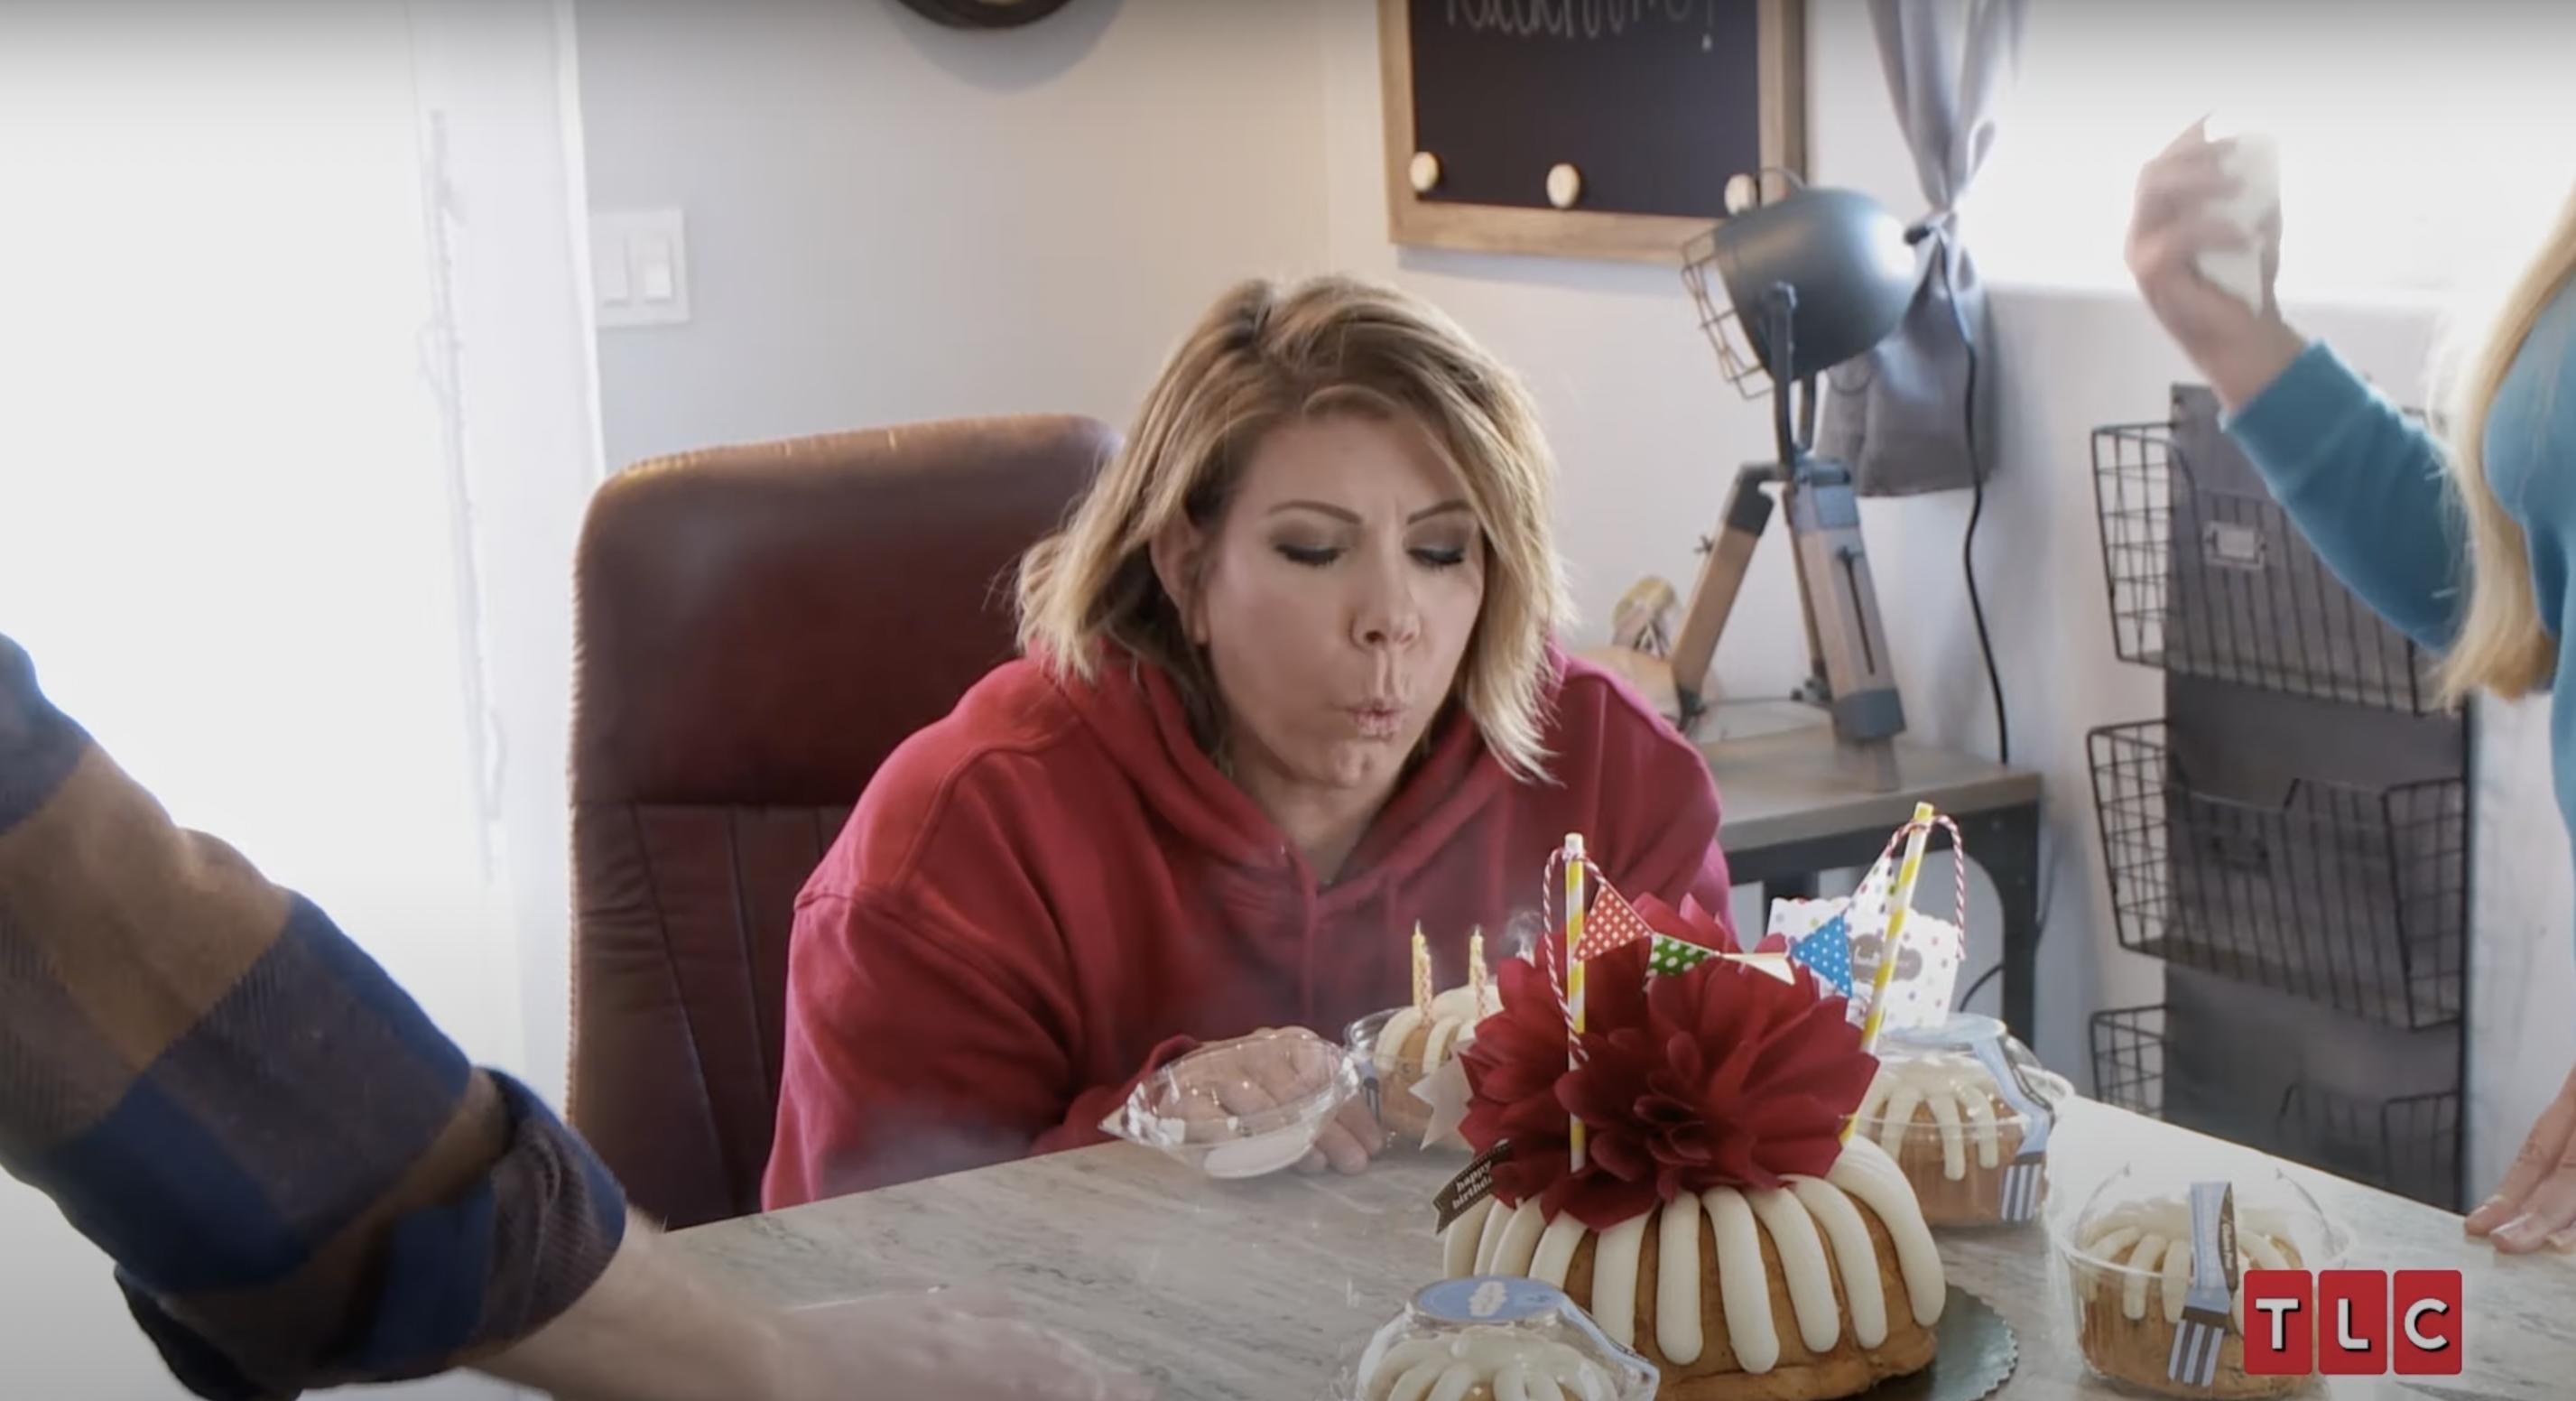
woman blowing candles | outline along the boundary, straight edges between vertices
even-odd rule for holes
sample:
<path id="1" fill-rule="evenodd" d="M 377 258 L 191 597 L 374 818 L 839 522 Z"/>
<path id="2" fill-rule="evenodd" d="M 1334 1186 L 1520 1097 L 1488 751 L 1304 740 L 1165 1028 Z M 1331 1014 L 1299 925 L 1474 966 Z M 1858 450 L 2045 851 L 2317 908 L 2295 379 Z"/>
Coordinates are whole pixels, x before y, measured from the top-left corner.
<path id="1" fill-rule="evenodd" d="M 783 1089 L 765 1199 L 773 1207 L 1100 1139 L 1098 1125 L 1140 1078 L 1192 1045 L 1283 1024 L 1330 1030 L 1407 997 L 1409 931 L 1419 919 L 1456 969 L 1472 926 L 1495 930 L 1537 903 L 1536 874 L 1567 832 L 1584 831 L 1623 891 L 1726 908 L 1717 798 L 1701 757 L 1620 684 L 1553 647 L 1565 595 L 1551 534 L 1553 467 L 1529 401 L 1516 379 L 1431 308 L 1388 289 L 1327 278 L 1289 287 L 1247 283 L 1221 298 L 1164 367 L 1127 439 L 1060 532 L 1024 559 L 1018 586 L 1022 651 L 886 761 L 800 898 L 791 954 Z M 1358 1172 L 1381 1145 L 1374 1121 L 1356 1105 L 1327 1130 L 1303 1167 Z"/>
<path id="2" fill-rule="evenodd" d="M 2259 312 L 2200 278 L 2194 266 L 2201 250 L 2244 245 L 2246 235 L 2208 213 L 2209 202 L 2232 191 L 2223 144 L 2192 128 L 2143 171 L 2127 256 L 2149 306 L 2209 380 L 2230 414 L 2229 428 L 2318 553 L 2361 598 L 2420 643 L 2444 653 L 2443 685 L 2454 702 L 2482 689 L 2510 697 L 2551 689 L 2553 769 L 2563 819 L 2576 822 L 2576 681 L 2560 640 L 2571 594 L 2570 555 L 2576 539 L 2576 202 L 2572 198 L 2453 389 L 2447 445 L 2416 426 L 2319 344 L 2310 344 L 2283 321 L 2269 291 L 2278 226 L 2264 231 L 2265 296 Z M 2468 1218 L 2468 1229 L 2510 1252 L 2576 1248 L 2576 1073 L 2571 1073 L 2496 1193 Z"/>

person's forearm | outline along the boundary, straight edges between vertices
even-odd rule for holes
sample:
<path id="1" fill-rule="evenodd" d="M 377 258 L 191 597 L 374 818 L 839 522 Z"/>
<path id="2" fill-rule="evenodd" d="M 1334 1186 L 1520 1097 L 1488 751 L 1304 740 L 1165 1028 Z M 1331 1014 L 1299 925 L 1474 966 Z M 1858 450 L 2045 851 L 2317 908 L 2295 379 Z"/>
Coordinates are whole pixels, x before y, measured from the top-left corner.
<path id="1" fill-rule="evenodd" d="M 631 1217 L 622 1245 L 606 1271 L 587 1293 L 545 1328 L 477 1364 L 478 1370 L 568 1401 L 770 1401 L 790 1395 L 783 1380 L 791 1363 L 779 1314 L 723 1298 L 640 1217 Z"/>
<path id="2" fill-rule="evenodd" d="M 2226 411 L 2231 414 L 2244 407 L 2278 378 L 2306 347 L 2305 337 L 2277 317 L 2265 317 L 2254 333 L 2195 351 L 2192 356 Z"/>

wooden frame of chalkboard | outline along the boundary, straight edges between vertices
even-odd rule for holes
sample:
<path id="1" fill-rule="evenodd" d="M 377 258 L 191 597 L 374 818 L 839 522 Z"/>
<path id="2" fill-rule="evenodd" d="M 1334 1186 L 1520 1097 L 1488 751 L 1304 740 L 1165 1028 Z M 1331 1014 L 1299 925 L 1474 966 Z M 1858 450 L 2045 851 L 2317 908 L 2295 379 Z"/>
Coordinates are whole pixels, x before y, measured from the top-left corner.
<path id="1" fill-rule="evenodd" d="M 1466 198 L 1417 195 L 1410 172 L 1417 152 L 1417 78 L 1412 23 L 1414 0 L 1379 0 L 1389 237 L 1397 244 L 1474 251 L 1531 254 L 1679 265 L 1681 245 L 1723 217 L 1722 200 L 1712 207 L 1703 190 L 1684 201 L 1699 207 L 1635 212 L 1548 205 L 1543 179 L 1550 162 L 1531 156 L 1529 205 L 1469 202 Z M 1806 160 L 1804 0 L 1735 0 L 1735 10 L 1750 2 L 1755 13 L 1756 38 L 1749 70 L 1757 75 L 1758 145 L 1764 199 L 1785 194 L 1784 171 L 1803 180 Z M 1528 11 L 1530 15 L 1562 29 L 1562 36 L 1522 36 L 1521 43 L 1561 38 L 1597 63 L 1605 56 L 1600 27 L 1612 11 L 1627 10 L 1627 24 L 1666 19 L 1667 0 L 1570 0 Z M 1452 12 L 1479 9 L 1478 0 L 1445 0 Z M 1482 0 L 1496 14 L 1511 10 L 1509 1 Z M 1672 182 L 1649 175 L 1648 184 L 1664 185 L 1668 204 Z M 1714 16 L 1723 0 L 1705 0 Z"/>

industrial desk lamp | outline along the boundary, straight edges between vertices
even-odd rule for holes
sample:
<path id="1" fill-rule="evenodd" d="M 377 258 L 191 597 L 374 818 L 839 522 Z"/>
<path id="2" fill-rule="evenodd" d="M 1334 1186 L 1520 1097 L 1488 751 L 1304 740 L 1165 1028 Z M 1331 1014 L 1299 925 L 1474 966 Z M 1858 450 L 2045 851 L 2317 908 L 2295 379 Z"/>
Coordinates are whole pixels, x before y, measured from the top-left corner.
<path id="1" fill-rule="evenodd" d="M 1789 523 L 1811 664 L 1802 696 L 1828 707 L 1845 770 L 1866 787 L 1883 792 L 1898 786 L 1892 740 L 1905 726 L 1861 532 L 1851 467 L 1813 455 L 1818 375 L 1871 349 L 1902 320 L 1920 279 L 1920 267 L 1908 228 L 1868 196 L 1837 188 L 1798 188 L 1779 200 L 1734 215 L 1685 247 L 1684 276 L 1728 379 L 1749 396 L 1772 392 L 1775 459 L 1740 469 L 1669 655 L 1684 726 L 1700 711 L 1708 669 L 1774 505 L 1764 488 L 1777 483 Z M 1711 295 L 1712 280 L 1725 291 L 1725 308 Z"/>

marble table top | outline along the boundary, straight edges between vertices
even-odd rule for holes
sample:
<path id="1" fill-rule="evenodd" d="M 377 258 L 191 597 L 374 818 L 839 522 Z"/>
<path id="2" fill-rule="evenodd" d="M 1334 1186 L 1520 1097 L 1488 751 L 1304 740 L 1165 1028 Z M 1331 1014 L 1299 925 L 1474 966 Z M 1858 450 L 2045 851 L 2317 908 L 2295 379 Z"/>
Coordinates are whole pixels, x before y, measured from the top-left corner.
<path id="1" fill-rule="evenodd" d="M 789 1306 L 940 1285 L 992 1284 L 1011 1294 L 1027 1317 L 1062 1329 L 1152 1375 L 1173 1401 L 1318 1401 L 1376 1328 L 1441 1268 L 1428 1199 L 1464 1163 L 1461 1155 L 1394 1154 L 1358 1177 L 1278 1175 L 1248 1182 L 1214 1182 L 1151 1150 L 1111 1144 L 684 1231 L 673 1241 L 744 1296 Z M 2453 1378 L 2325 1378 L 2308 1396 L 2451 1401 L 2576 1396 L 2576 1257 L 2503 1257 L 2462 1235 L 2460 1217 L 2304 1168 L 2284 1164 L 2356 1237 L 2352 1268 L 2456 1268 L 2464 1271 L 2465 1373 Z M 2021 1363 L 2000 1395 L 2023 1399 L 2120 1395 L 2087 1375 L 2075 1343 L 2071 1309 L 2048 1261 L 2045 1231 L 2037 1227 L 1942 1235 L 1942 1254 L 1952 1282 L 1988 1300 L 2017 1332 Z M 2092 1101 L 2072 1102 L 2051 1147 L 2052 1192 L 2086 1192 L 2122 1162 L 2159 1162 L 2204 1152 L 2252 1163 L 2276 1161 Z"/>

